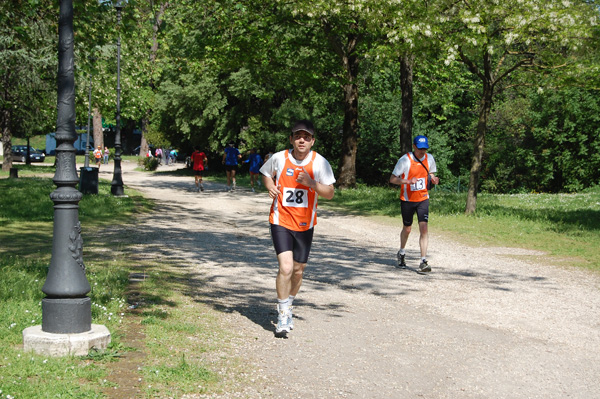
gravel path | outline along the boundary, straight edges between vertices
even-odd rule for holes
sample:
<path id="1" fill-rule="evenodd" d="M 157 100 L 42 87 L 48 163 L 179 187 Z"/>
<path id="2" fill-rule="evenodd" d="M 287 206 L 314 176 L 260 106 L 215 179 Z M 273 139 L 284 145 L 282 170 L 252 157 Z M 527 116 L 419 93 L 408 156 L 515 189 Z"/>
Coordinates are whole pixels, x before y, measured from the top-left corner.
<path id="1" fill-rule="evenodd" d="M 544 253 L 510 248 L 469 247 L 444 236 L 430 233 L 430 263 L 434 271 L 426 276 L 414 272 L 418 262 L 418 233 L 410 236 L 407 258 L 409 270 L 394 268 L 401 221 L 350 216 L 321 208 L 313 248 L 300 294 L 295 302 L 295 330 L 285 339 L 274 338 L 276 261 L 268 230 L 269 199 L 266 193 L 253 193 L 244 188 L 228 194 L 222 185 L 207 183 L 205 193 L 193 192 L 193 177 L 177 177 L 136 172 L 124 162 L 123 182 L 158 201 L 157 216 L 166 222 L 151 228 L 161 230 L 161 234 L 150 234 L 146 244 L 146 256 L 176 256 L 189 265 L 194 279 L 202 280 L 197 297 L 221 312 L 224 321 L 241 332 L 234 342 L 234 351 L 248 362 L 249 377 L 257 383 L 223 397 L 282 398 L 600 398 L 600 276 L 589 272 L 563 269 L 545 263 Z M 99 177 L 109 179 L 112 172 L 106 168 Z M 163 165 L 160 170 L 176 168 Z"/>

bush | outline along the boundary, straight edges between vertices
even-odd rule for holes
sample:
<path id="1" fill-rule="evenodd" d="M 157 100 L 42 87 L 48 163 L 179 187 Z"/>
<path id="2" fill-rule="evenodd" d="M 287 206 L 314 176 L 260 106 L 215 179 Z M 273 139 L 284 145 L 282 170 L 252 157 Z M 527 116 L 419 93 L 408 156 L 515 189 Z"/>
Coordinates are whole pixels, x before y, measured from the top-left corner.
<path id="1" fill-rule="evenodd" d="M 146 157 L 142 159 L 141 158 L 140 163 L 144 170 L 149 171 L 155 171 L 158 167 L 160 163 L 160 162 L 159 158 L 151 157 Z"/>

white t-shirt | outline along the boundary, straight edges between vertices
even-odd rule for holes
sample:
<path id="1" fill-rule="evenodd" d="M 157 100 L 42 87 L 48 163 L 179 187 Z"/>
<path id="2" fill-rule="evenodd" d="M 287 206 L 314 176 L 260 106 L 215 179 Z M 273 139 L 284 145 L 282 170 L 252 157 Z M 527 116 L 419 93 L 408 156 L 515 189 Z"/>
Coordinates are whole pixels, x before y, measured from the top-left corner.
<path id="1" fill-rule="evenodd" d="M 328 161 L 324 157 L 317 153 L 313 165 L 313 170 L 315 181 L 325 185 L 330 185 L 335 183 L 336 181 L 333 171 Z M 285 151 L 281 151 L 276 153 L 267 160 L 260 169 L 260 173 L 269 177 L 275 177 L 279 175 L 284 167 L 285 163 Z M 299 167 L 307 165 L 311 160 L 313 151 L 310 152 L 305 159 L 299 162 L 291 155 L 291 150 L 290 150 L 288 159 L 295 165 Z"/>
<path id="2" fill-rule="evenodd" d="M 409 155 L 405 153 L 398 161 L 393 170 L 392 174 L 398 177 L 402 177 L 403 175 L 407 176 L 411 165 L 411 161 L 408 157 Z M 436 164 L 434 158 L 430 153 L 426 153 L 426 155 L 429 167 L 429 173 L 436 173 L 437 169 Z M 410 156 L 412 157 L 415 155 L 411 151 Z M 425 157 L 419 160 L 424 161 Z"/>

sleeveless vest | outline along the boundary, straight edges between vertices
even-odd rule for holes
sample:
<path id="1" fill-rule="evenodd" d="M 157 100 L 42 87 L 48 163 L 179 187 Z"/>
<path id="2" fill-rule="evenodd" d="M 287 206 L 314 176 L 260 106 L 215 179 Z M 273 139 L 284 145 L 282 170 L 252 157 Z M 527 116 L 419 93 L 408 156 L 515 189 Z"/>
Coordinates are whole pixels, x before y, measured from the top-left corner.
<path id="1" fill-rule="evenodd" d="M 402 178 L 409 180 L 415 177 L 419 180 L 414 184 L 403 184 L 400 193 L 400 198 L 402 201 L 417 202 L 421 202 L 429 198 L 427 187 L 427 174 L 426 166 L 429 170 L 428 158 L 427 155 L 423 161 L 422 161 L 425 167 L 409 153 L 407 153 L 410 163 L 410 167 L 408 172 L 408 176 L 402 176 Z"/>
<path id="2" fill-rule="evenodd" d="M 269 220 L 271 224 L 279 225 L 293 231 L 305 231 L 314 227 L 317 223 L 316 213 L 318 196 L 314 189 L 308 187 L 296 182 L 298 175 L 303 169 L 314 180 L 314 175 L 313 166 L 317 153 L 312 150 L 310 162 L 304 166 L 296 166 L 291 162 L 290 157 L 289 150 L 285 151 L 285 164 L 282 170 L 279 174 L 275 183 L 279 188 L 281 192 L 273 202 L 271 209 Z"/>

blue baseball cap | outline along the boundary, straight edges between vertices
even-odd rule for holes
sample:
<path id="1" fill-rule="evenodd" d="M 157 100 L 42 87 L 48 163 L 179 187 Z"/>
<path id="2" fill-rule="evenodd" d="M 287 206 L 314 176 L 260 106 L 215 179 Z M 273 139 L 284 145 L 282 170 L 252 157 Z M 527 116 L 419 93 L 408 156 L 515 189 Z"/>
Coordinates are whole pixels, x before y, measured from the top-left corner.
<path id="1" fill-rule="evenodd" d="M 427 149 L 429 148 L 427 136 L 419 135 L 415 137 L 413 142 L 416 147 L 420 149 Z"/>

